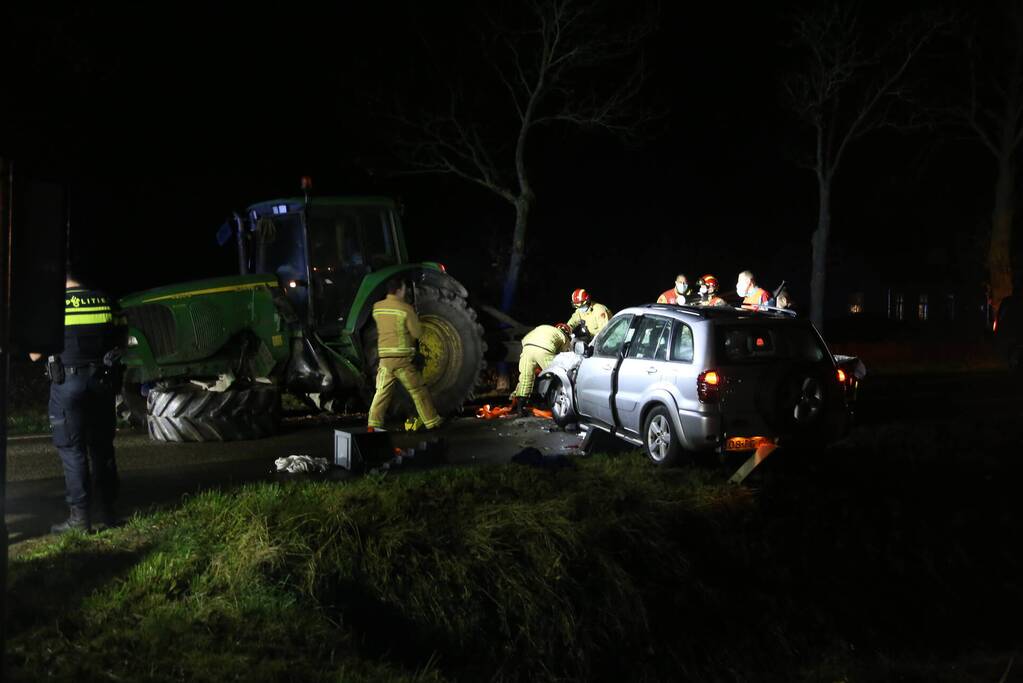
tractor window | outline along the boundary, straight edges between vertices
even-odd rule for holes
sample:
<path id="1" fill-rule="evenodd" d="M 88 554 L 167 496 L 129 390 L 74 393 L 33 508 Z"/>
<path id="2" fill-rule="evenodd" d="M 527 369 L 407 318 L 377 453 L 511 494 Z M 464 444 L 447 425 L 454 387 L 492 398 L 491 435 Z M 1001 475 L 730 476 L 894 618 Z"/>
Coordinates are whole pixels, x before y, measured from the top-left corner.
<path id="1" fill-rule="evenodd" d="M 314 206 L 310 207 L 308 219 L 310 254 L 313 280 L 317 325 L 333 325 L 348 315 L 348 310 L 365 276 L 374 271 L 397 263 L 396 252 L 393 246 L 387 208 L 378 206 Z"/>
<path id="2" fill-rule="evenodd" d="M 261 270 L 259 263 L 254 263 L 254 268 L 259 272 L 271 273 L 277 276 L 291 303 L 300 315 L 304 315 L 308 302 L 307 290 L 305 286 L 306 274 L 306 251 L 300 216 L 293 213 L 260 217 L 255 224 L 256 243 L 262 243 L 264 251 Z M 289 286 L 294 281 L 295 287 Z"/>

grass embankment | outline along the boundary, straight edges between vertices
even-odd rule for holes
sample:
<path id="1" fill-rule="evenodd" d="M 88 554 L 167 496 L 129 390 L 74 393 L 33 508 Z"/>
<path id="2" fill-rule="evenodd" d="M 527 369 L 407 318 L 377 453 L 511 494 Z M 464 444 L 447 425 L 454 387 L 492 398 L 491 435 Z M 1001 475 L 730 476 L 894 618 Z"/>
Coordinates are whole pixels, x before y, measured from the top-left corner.
<path id="1" fill-rule="evenodd" d="M 221 680 L 806 680 L 997 681 L 1023 631 L 1018 618 L 1023 602 L 1019 465 L 991 448 L 1005 442 L 1005 425 L 972 425 L 969 436 L 935 423 L 910 432 L 881 429 L 815 457 L 813 467 L 766 482 L 760 490 L 726 487 L 719 473 L 696 469 L 657 471 L 636 455 L 594 458 L 573 470 L 549 471 L 517 466 L 447 469 L 339 484 L 255 485 L 234 493 L 208 493 L 187 501 L 180 509 L 135 519 L 129 527 L 95 535 L 43 541 L 27 547 L 11 564 L 10 671 L 21 679 Z"/>

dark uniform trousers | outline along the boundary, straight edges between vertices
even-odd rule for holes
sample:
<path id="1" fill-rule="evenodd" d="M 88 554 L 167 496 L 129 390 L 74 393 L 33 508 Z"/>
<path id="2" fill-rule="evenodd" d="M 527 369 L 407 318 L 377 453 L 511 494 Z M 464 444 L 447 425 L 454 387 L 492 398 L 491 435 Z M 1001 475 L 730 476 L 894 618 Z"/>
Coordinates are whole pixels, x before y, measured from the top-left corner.
<path id="1" fill-rule="evenodd" d="M 87 508 L 91 497 L 90 467 L 102 504 L 110 506 L 118 494 L 119 482 L 113 447 L 116 424 L 113 381 L 103 365 L 66 368 L 63 383 L 50 383 L 49 417 L 52 428 L 53 441 L 62 461 L 66 480 L 67 503 L 72 507 Z"/>

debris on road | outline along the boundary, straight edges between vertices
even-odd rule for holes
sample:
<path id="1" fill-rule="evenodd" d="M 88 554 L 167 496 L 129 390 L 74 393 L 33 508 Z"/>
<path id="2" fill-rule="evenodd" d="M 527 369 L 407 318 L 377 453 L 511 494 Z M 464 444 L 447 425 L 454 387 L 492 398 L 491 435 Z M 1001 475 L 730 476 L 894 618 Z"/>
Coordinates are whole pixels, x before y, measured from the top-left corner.
<path id="1" fill-rule="evenodd" d="M 317 459 L 307 455 L 291 455 L 284 458 L 279 458 L 275 460 L 275 464 L 277 472 L 284 471 L 291 473 L 326 472 L 329 468 L 329 464 L 326 458 L 318 457 Z"/>
<path id="2" fill-rule="evenodd" d="M 517 464 L 543 468 L 553 468 L 574 467 L 574 463 L 563 454 L 557 454 L 546 456 L 539 450 L 534 447 L 527 447 L 517 453 L 511 458 L 511 462 Z"/>

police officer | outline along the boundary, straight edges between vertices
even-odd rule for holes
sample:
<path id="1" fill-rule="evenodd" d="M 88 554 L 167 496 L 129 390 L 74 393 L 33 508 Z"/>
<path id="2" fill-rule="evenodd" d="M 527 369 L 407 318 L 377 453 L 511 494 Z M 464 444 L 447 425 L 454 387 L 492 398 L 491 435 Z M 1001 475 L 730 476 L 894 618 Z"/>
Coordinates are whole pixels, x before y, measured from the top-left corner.
<path id="1" fill-rule="evenodd" d="M 378 328 L 378 341 L 379 365 L 376 381 L 376 389 L 369 413 L 368 424 L 370 431 L 383 430 L 385 417 L 393 392 L 395 380 L 401 382 L 414 402 L 421 421 L 427 429 L 434 429 L 444 421 L 437 414 L 428 391 L 419 372 L 413 362 L 416 352 L 415 343 L 423 333 L 415 309 L 405 301 L 407 290 L 405 282 L 395 277 L 388 281 L 386 298 L 374 304 L 372 314 Z"/>
<path id="2" fill-rule="evenodd" d="M 51 532 L 60 534 L 73 530 L 89 531 L 91 527 L 90 508 L 93 479 L 99 494 L 99 522 L 104 525 L 115 524 L 114 503 L 120 488 L 113 443 L 116 423 L 114 402 L 116 390 L 113 367 L 116 362 L 118 337 L 110 301 L 102 292 L 83 287 L 69 270 L 66 282 L 63 352 L 48 358 L 47 373 L 50 380 L 49 418 L 54 442 L 63 464 L 66 487 L 66 499 L 70 509 L 69 519 L 51 527 Z M 41 358 L 41 354 L 33 353 L 29 355 L 34 362 Z"/>

